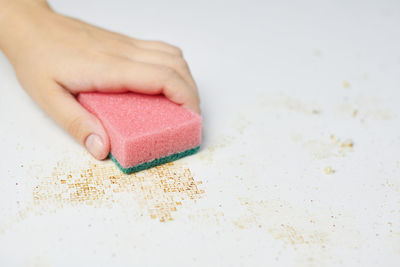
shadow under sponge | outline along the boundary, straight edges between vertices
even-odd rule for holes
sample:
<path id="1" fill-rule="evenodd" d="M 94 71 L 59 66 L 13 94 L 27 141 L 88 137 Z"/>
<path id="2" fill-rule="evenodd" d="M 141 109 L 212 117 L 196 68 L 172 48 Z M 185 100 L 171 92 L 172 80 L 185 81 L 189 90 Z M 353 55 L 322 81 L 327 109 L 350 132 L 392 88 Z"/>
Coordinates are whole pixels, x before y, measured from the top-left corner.
<path id="1" fill-rule="evenodd" d="M 198 152 L 201 141 L 202 127 L 202 120 L 201 116 L 172 102 L 162 95 L 146 95 L 129 92 L 127 93 L 96 93 L 80 93 L 77 98 L 81 105 L 98 118 L 102 123 L 109 136 L 111 147 L 110 157 L 124 173 L 132 173 L 172 161 Z"/>

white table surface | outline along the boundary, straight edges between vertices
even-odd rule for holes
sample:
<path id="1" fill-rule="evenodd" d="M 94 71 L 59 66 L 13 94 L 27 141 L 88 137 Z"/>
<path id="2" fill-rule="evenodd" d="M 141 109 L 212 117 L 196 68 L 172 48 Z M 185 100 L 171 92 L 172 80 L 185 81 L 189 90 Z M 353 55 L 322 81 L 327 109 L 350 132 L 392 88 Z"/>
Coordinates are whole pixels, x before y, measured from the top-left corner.
<path id="1" fill-rule="evenodd" d="M 144 39 L 160 39 L 181 46 L 199 85 L 204 119 L 204 141 L 200 153 L 168 165 L 128 176 L 120 173 L 109 160 L 97 162 L 33 103 L 20 87 L 6 58 L 0 54 L 0 146 L 2 150 L 0 165 L 0 266 L 400 266 L 400 1 L 395 1 L 144 1 L 54 0 L 50 3 L 58 11 L 106 28 Z M 326 175 L 326 167 L 331 167 L 334 172 Z"/>

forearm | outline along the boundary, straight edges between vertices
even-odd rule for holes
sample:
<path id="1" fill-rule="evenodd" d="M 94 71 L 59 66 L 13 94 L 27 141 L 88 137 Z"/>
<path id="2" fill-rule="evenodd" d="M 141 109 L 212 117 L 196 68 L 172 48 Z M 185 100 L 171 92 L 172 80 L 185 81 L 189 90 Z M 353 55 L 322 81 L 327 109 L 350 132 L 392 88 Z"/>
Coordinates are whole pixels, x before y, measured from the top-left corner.
<path id="1" fill-rule="evenodd" d="M 0 49 L 11 59 L 22 45 L 29 45 L 29 27 L 35 21 L 34 17 L 39 15 L 42 10 L 50 10 L 46 0 L 0 0 Z"/>
<path id="2" fill-rule="evenodd" d="M 46 0 L 0 0 L 0 30 L 4 28 L 7 24 L 7 21 L 11 19 L 16 15 L 19 13 L 32 8 L 41 7 L 45 7 L 49 8 L 49 7 Z"/>
<path id="3" fill-rule="evenodd" d="M 8 8 L 12 8 L 24 5 L 37 5 L 48 6 L 47 1 L 45 0 L 0 0 L 0 13 L 2 16 Z"/>

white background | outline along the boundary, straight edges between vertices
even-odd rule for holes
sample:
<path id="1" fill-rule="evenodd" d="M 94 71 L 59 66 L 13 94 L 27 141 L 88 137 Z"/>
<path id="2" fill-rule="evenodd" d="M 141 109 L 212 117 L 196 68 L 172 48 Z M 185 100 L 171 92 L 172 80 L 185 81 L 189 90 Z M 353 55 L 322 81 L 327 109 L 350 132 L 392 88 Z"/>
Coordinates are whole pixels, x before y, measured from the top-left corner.
<path id="1" fill-rule="evenodd" d="M 162 176 L 150 171 L 131 176 L 122 176 L 110 161 L 97 162 L 33 103 L 20 87 L 9 64 L 2 54 L 0 60 L 0 145 L 2 152 L 0 163 L 0 266 L 336 266 L 400 266 L 400 1 L 104 1 L 52 0 L 51 4 L 58 11 L 108 29 L 139 38 L 164 40 L 182 48 L 200 89 L 204 122 L 204 141 L 199 154 L 181 160 L 166 168 L 173 181 L 183 176 L 182 170 L 189 170 L 198 185 L 197 200 L 189 198 L 190 191 L 165 192 L 157 187 Z M 81 172 L 94 167 L 94 188 L 104 191 L 90 194 L 80 201 L 73 197 L 73 189 L 62 183 L 62 179 L 79 179 Z M 166 221 L 155 210 L 165 211 L 165 205 L 177 210 L 166 210 Z M 335 173 L 326 175 L 325 167 L 331 167 Z M 111 183 L 113 175 L 119 178 L 116 184 Z"/>

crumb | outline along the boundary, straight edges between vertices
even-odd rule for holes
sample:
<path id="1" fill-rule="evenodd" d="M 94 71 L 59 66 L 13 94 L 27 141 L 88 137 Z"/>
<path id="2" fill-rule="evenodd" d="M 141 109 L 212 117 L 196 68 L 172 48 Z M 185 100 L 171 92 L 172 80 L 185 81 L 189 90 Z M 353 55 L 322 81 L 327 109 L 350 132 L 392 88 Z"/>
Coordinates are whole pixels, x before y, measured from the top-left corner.
<path id="1" fill-rule="evenodd" d="M 321 113 L 321 111 L 317 109 L 313 109 L 312 112 L 312 114 L 317 115 Z"/>
<path id="2" fill-rule="evenodd" d="M 354 109 L 356 110 L 353 110 L 352 117 L 356 117 L 358 113 L 358 110 Z"/>
<path id="3" fill-rule="evenodd" d="M 341 147 L 344 148 L 352 148 L 353 146 L 353 141 L 351 139 L 347 139 L 341 143 Z"/>
<path id="4" fill-rule="evenodd" d="M 330 138 L 335 144 L 338 140 L 338 139 L 335 135 L 331 134 L 330 137 Z"/>
<path id="5" fill-rule="evenodd" d="M 332 167 L 330 166 L 328 166 L 323 169 L 323 170 L 326 175 L 330 175 L 334 173 L 334 171 Z"/>
<path id="6" fill-rule="evenodd" d="M 350 88 L 350 83 L 346 81 L 343 81 L 342 84 L 343 88 L 347 88 L 346 89 Z"/>

